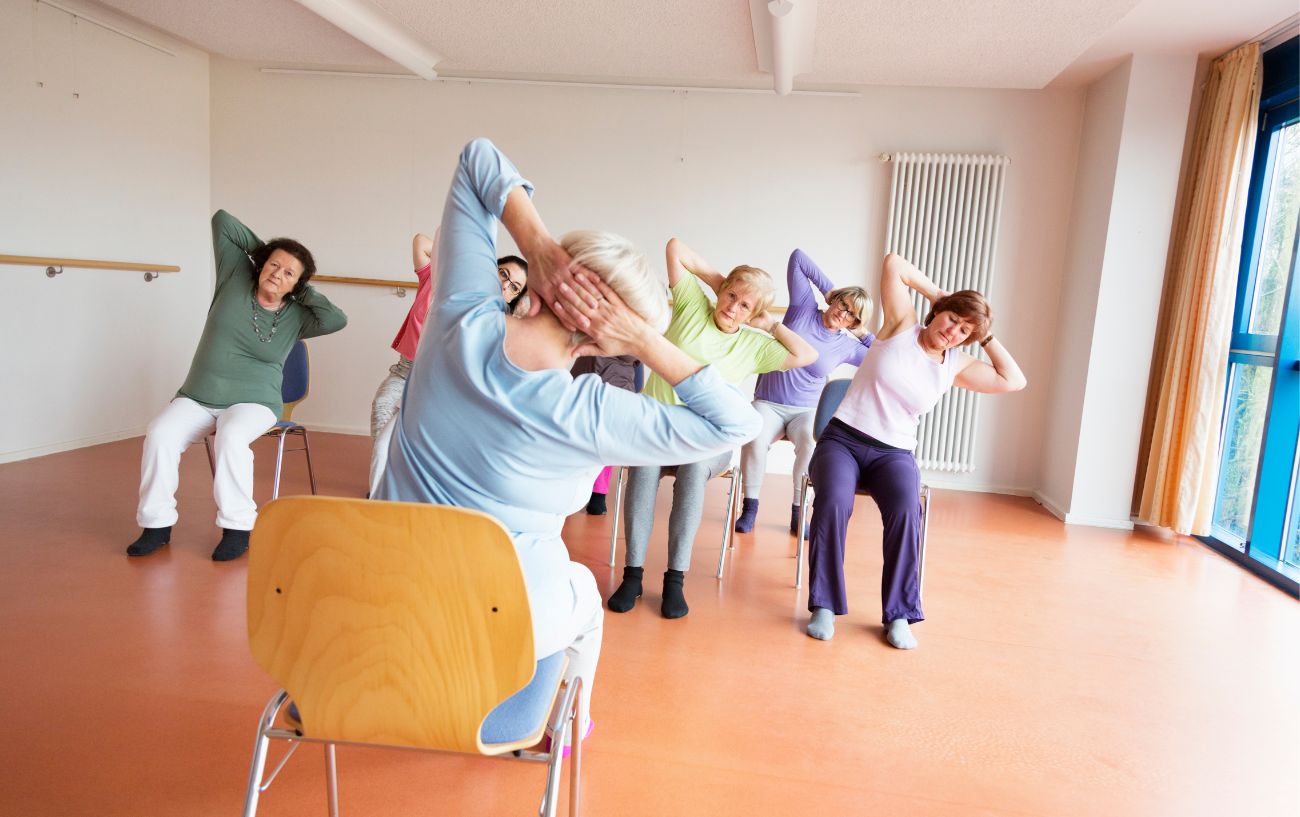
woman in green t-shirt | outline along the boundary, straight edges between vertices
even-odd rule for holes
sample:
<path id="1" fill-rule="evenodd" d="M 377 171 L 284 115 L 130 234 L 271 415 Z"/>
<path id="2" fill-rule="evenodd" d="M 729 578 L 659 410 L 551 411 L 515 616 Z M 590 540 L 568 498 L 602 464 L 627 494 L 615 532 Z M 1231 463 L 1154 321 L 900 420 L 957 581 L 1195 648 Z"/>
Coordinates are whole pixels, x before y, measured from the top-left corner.
<path id="1" fill-rule="evenodd" d="M 805 366 L 815 361 L 818 353 L 802 338 L 769 314 L 775 288 L 768 272 L 743 264 L 724 276 L 685 244 L 674 237 L 666 247 L 668 277 L 673 299 L 672 318 L 664 337 L 700 363 L 716 367 L 726 382 L 737 385 L 750 375 Z M 661 611 L 666 618 L 679 618 L 688 614 L 683 585 L 702 511 L 705 484 L 728 466 L 733 454 L 727 452 L 707 460 L 677 465 L 669 525 L 669 570 L 665 573 Z M 631 611 L 641 593 L 646 550 L 653 527 L 654 503 L 662 468 L 655 466 L 631 467 L 625 499 L 626 558 L 622 583 L 606 604 L 614 613 Z M 672 406 L 682 404 L 669 383 L 652 373 L 642 392 Z M 717 294 L 716 304 L 710 302 L 700 286 L 706 285 Z"/>
<path id="2" fill-rule="evenodd" d="M 344 313 L 308 284 L 316 269 L 311 253 L 299 242 L 281 237 L 266 244 L 224 209 L 211 218 L 217 279 L 205 326 L 186 379 L 173 401 L 149 424 L 144 442 L 137 521 L 144 531 L 126 550 L 130 556 L 147 556 L 168 543 L 177 516 L 175 496 L 179 479 L 179 462 L 184 449 L 214 432 L 214 494 L 218 508 L 217 523 L 224 533 L 211 558 L 217 561 L 231 560 L 245 553 L 257 511 L 253 496 L 253 456 L 250 445 L 280 419 L 283 364 L 298 340 L 340 331 L 348 322 Z"/>

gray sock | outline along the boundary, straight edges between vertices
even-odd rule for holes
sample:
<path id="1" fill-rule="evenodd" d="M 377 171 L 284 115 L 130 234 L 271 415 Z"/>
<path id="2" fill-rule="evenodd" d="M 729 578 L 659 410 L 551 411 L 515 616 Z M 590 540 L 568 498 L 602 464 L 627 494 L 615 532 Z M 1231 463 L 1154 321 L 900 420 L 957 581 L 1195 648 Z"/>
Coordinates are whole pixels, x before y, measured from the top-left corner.
<path id="1" fill-rule="evenodd" d="M 889 643 L 896 648 L 904 650 L 915 649 L 918 645 L 917 640 L 911 631 L 907 619 L 901 618 L 891 621 L 886 628 L 886 636 Z"/>
<path id="2" fill-rule="evenodd" d="M 807 635 L 820 640 L 830 640 L 834 633 L 834 615 L 830 609 L 818 607 L 812 610 L 812 616 L 806 629 Z"/>

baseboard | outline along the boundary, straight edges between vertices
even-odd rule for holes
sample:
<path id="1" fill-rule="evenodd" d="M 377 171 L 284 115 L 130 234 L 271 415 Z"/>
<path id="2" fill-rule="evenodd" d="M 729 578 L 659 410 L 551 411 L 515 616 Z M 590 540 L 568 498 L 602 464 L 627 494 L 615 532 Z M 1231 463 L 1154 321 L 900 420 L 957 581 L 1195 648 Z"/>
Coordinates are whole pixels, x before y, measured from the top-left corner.
<path id="1" fill-rule="evenodd" d="M 122 440 L 144 435 L 145 427 L 136 428 L 111 432 L 35 447 L 4 452 L 0 452 L 0 464 L 24 460 Z"/>
<path id="2" fill-rule="evenodd" d="M 326 433 L 334 433 L 361 436 L 369 436 L 369 426 L 343 425 L 321 424 L 308 420 L 299 420 L 311 431 L 318 431 Z"/>
<path id="3" fill-rule="evenodd" d="M 1008 486 L 945 480 L 941 478 L 936 479 L 923 472 L 921 480 L 923 484 L 935 489 L 981 493 L 988 493 L 1013 496 L 1030 497 L 1034 494 L 1028 489 Z"/>
<path id="4" fill-rule="evenodd" d="M 1119 519 L 1100 517 L 1092 517 L 1084 515 L 1071 513 L 1064 510 L 1056 503 L 1038 491 L 1033 491 L 1031 497 L 1056 517 L 1067 524 L 1123 530 L 1133 530 L 1135 526 L 1132 519 Z"/>

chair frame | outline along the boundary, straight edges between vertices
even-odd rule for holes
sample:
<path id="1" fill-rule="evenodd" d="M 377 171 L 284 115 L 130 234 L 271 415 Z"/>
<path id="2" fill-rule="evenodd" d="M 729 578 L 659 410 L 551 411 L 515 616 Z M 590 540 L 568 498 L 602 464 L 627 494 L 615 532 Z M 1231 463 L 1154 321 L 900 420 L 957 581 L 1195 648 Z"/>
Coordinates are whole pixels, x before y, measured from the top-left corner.
<path id="1" fill-rule="evenodd" d="M 740 469 L 738 464 L 734 463 L 715 478 L 730 480 L 721 546 L 716 576 L 717 580 L 723 578 L 726 557 L 729 550 L 734 548 L 733 528 L 739 501 L 741 486 Z M 616 564 L 617 550 L 625 477 L 627 466 L 618 466 L 615 481 L 615 491 L 614 508 L 611 520 L 610 550 L 608 565 L 613 568 Z"/>
<path id="2" fill-rule="evenodd" d="M 254 659 L 302 703 L 316 707 L 310 735 L 301 719 L 281 717 L 292 694 L 282 686 L 270 697 L 258 720 L 243 809 L 244 817 L 254 817 L 260 798 L 303 742 L 324 746 L 328 814 L 339 817 L 336 745 L 385 747 L 546 763 L 548 768 L 539 814 L 554 817 L 558 812 L 566 733 L 570 737 L 569 816 L 579 815 L 582 753 L 580 706 L 584 678 L 564 679 L 569 659 L 563 656 L 555 680 L 534 691 L 545 712 L 527 734 L 505 743 L 483 743 L 482 729 L 493 711 L 537 676 L 527 660 L 534 658 L 531 614 L 521 568 L 507 531 L 492 516 L 468 509 L 353 499 L 298 496 L 271 502 L 261 511 L 254 535 L 248 582 L 248 639 Z M 345 687 L 329 686 L 342 666 L 354 666 L 355 645 L 323 652 L 302 625 L 307 620 L 312 628 L 344 627 L 329 639 L 352 638 L 384 648 L 369 673 L 349 677 Z M 406 709 L 404 704 L 359 704 L 357 678 L 386 678 L 394 670 L 405 682 L 381 681 L 369 694 L 399 698 L 432 695 L 444 704 L 437 710 Z M 347 628 L 358 610 L 415 639 L 358 636 Z M 382 575 L 403 577 L 396 585 L 352 578 L 357 565 L 373 560 Z M 283 741 L 288 747 L 267 774 L 270 742 Z M 460 637 L 465 632 L 481 633 L 478 651 L 466 653 Z M 427 594 L 410 584 L 424 581 L 447 592 Z M 423 667 L 431 658 L 440 671 L 412 674 L 411 667 Z M 547 752 L 532 751 L 549 730 L 551 741 Z M 375 739 L 352 740 L 358 728 Z M 424 640 L 431 653 L 406 645 Z M 330 609 L 321 613 L 321 599 L 330 599 Z"/>

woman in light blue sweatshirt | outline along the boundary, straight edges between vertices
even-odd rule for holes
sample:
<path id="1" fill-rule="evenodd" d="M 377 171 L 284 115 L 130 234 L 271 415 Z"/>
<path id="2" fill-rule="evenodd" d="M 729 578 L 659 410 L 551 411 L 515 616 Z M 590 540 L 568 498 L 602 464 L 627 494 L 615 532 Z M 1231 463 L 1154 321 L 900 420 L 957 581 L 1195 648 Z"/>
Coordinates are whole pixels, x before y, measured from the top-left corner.
<path id="1" fill-rule="evenodd" d="M 724 383 L 711 366 L 702 366 L 661 337 L 668 314 L 663 292 L 643 256 L 617 235 L 591 232 L 569 233 L 557 243 L 547 232 L 530 199 L 532 187 L 490 141 L 478 138 L 463 149 L 444 208 L 437 267 L 441 272 L 419 349 L 411 370 L 377 498 L 469 507 L 492 514 L 512 532 L 529 592 L 537 656 L 568 650 L 570 675 L 583 676 L 582 733 L 589 731 L 588 702 L 602 637 L 601 598 L 590 570 L 570 559 L 561 535 L 564 518 L 585 504 L 593 480 L 606 462 L 634 465 L 695 461 L 732 448 L 758 434 L 759 418 L 742 394 Z M 634 355 L 671 384 L 685 405 L 673 406 L 604 384 L 595 376 L 570 377 L 568 370 L 577 354 Z M 530 289 L 546 301 L 525 318 L 509 318 L 498 282 L 495 241 L 498 217 L 530 263 Z"/>

